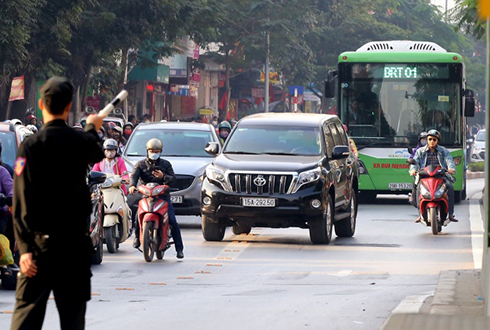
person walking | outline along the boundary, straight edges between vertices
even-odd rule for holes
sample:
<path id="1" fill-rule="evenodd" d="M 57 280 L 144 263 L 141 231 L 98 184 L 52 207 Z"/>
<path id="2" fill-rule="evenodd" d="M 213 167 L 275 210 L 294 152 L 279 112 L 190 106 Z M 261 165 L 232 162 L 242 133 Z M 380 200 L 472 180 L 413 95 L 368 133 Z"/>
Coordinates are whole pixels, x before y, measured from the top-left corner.
<path id="1" fill-rule="evenodd" d="M 13 209 L 15 238 L 20 252 L 20 273 L 17 284 L 16 302 L 12 320 L 11 329 L 41 329 L 45 314 L 47 301 L 52 290 L 59 314 L 61 329 L 84 329 L 85 321 L 86 303 L 91 297 L 90 283 L 93 248 L 89 234 L 88 218 L 92 210 L 90 195 L 86 180 L 89 165 L 99 162 L 104 156 L 97 133 L 103 123 L 103 119 L 97 115 L 87 117 L 85 132 L 78 132 L 66 124 L 72 103 L 73 86 L 65 77 L 52 77 L 43 85 L 39 102 L 45 124 L 38 133 L 30 137 L 20 146 L 14 168 L 15 175 L 14 181 Z"/>

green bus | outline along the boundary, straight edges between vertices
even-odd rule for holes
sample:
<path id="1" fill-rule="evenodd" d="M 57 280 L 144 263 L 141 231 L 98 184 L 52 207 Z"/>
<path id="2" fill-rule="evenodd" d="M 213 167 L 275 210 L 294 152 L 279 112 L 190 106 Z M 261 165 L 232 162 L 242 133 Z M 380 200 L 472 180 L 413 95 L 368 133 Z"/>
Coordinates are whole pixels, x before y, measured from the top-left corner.
<path id="1" fill-rule="evenodd" d="M 348 129 L 348 134 L 355 142 L 358 148 L 360 169 L 359 188 L 361 199 L 372 201 L 379 194 L 407 194 L 411 192 L 413 179 L 408 175 L 408 160 L 411 149 L 417 145 L 419 133 L 435 128 L 441 132 L 441 145 L 449 149 L 456 164 L 455 201 L 466 198 L 466 117 L 474 117 L 474 93 L 466 87 L 465 70 L 461 55 L 449 52 L 433 42 L 399 41 L 381 41 L 368 43 L 354 52 L 345 52 L 339 55 L 338 70 L 330 71 L 325 86 L 325 97 L 337 97 L 337 114 Z"/>

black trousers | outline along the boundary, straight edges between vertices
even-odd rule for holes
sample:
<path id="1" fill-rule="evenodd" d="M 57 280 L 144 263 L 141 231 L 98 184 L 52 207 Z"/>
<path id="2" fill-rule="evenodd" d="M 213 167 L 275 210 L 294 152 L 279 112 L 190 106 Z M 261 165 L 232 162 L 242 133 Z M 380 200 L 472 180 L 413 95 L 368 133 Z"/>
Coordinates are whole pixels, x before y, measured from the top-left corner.
<path id="1" fill-rule="evenodd" d="M 71 249 L 57 244 L 48 248 L 46 242 L 46 250 L 36 254 L 33 258 L 38 268 L 37 274 L 30 278 L 21 273 L 18 277 L 15 308 L 11 326 L 11 330 L 24 329 L 41 329 L 43 324 L 46 310 L 46 304 L 52 291 L 60 319 L 61 330 L 84 329 L 85 325 L 86 302 L 90 299 L 90 279 L 91 275 L 90 266 L 91 253 L 87 254 L 87 250 L 73 253 L 58 252 Z M 88 242 L 78 242 L 83 247 L 84 243 L 92 246 L 88 237 Z"/>

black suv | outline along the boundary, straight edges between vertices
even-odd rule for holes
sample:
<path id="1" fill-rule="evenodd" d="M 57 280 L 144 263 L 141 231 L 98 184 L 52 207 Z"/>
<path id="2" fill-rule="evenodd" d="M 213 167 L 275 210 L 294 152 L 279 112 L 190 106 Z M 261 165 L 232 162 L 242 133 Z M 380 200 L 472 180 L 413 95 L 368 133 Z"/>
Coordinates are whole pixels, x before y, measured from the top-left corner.
<path id="1" fill-rule="evenodd" d="M 328 244 L 331 239 L 333 225 L 338 237 L 350 237 L 354 235 L 357 215 L 358 171 L 357 159 L 350 149 L 347 135 L 342 124 L 337 116 L 317 114 L 277 113 L 265 113 L 245 117 L 238 123 L 228 138 L 221 154 L 207 167 L 202 185 L 202 230 L 205 241 L 219 241 L 223 239 L 226 226 L 231 226 L 234 234 L 248 234 L 252 227 L 264 227 L 281 228 L 294 227 L 309 228 L 311 242 L 318 244 Z M 218 144 L 209 142 L 205 150 L 211 154 L 218 154 Z"/>

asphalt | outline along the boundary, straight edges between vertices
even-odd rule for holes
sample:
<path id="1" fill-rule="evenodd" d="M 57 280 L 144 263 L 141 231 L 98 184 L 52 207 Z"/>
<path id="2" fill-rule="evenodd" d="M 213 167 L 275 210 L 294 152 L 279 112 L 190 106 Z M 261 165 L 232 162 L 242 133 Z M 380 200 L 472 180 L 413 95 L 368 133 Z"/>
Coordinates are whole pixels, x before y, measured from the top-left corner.
<path id="1" fill-rule="evenodd" d="M 482 292 L 481 275 L 481 269 L 476 269 L 470 270 L 467 269 L 463 270 L 449 270 L 440 272 L 437 286 L 434 294 L 427 297 L 418 312 L 408 313 L 403 313 L 393 312 L 381 328 L 383 330 L 435 330 L 442 329 L 446 330 L 467 329 L 477 330 L 490 329 L 490 317 L 485 317 L 485 303 Z M 468 172 L 468 179 L 483 178 L 485 174 L 484 172 Z"/>

